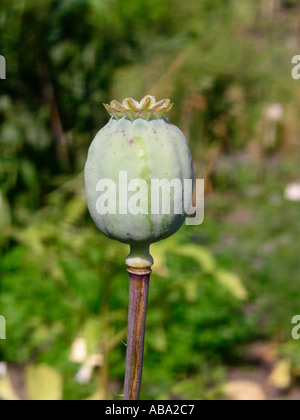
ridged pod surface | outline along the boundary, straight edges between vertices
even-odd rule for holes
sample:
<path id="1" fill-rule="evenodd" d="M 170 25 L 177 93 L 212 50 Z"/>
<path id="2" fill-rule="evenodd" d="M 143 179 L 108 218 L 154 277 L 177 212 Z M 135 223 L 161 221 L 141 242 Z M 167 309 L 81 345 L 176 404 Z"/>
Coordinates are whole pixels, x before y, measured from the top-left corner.
<path id="1" fill-rule="evenodd" d="M 108 237 L 130 245 L 132 250 L 126 262 L 129 266 L 138 268 L 149 267 L 154 263 L 149 252 L 149 244 L 168 237 L 178 230 L 184 222 L 186 215 L 183 202 L 186 191 L 184 191 L 184 180 L 193 178 L 192 160 L 187 142 L 183 134 L 177 127 L 170 123 L 164 115 L 172 106 L 169 100 L 156 102 L 154 97 L 147 96 L 140 103 L 129 98 L 120 103 L 112 101 L 110 105 L 104 105 L 112 117 L 107 124 L 97 134 L 90 147 L 85 168 L 85 183 L 87 202 L 91 216 L 99 229 Z M 156 198 L 151 196 L 151 183 L 153 179 L 160 180 L 164 179 L 171 181 L 178 178 L 182 183 L 181 206 L 183 210 L 180 215 L 175 213 L 172 205 L 170 214 L 165 214 L 160 210 L 160 214 L 151 214 L 152 205 L 161 205 L 162 197 L 156 197 L 159 203 L 152 202 Z M 127 191 L 127 203 L 139 191 L 144 197 L 148 204 L 148 214 L 133 214 L 129 211 L 125 214 L 119 214 L 119 204 L 124 209 L 124 203 L 120 203 L 126 196 L 123 186 L 125 173 L 127 177 L 127 184 L 136 179 L 140 179 L 146 182 L 148 190 L 141 190 Z M 99 197 L 98 182 L 104 179 L 113 180 L 117 190 L 106 191 L 110 200 L 116 199 L 116 214 L 99 214 L 97 207 L 97 201 Z M 170 203 L 174 201 L 174 190 L 170 189 Z M 189 199 L 191 204 L 191 191 Z M 120 180 L 120 171 L 122 176 Z"/>

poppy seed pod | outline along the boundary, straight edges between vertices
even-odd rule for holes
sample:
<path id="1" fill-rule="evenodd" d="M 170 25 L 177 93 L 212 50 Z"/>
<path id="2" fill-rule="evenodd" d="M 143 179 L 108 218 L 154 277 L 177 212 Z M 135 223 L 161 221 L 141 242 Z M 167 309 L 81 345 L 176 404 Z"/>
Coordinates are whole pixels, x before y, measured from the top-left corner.
<path id="1" fill-rule="evenodd" d="M 165 115 L 172 107 L 168 99 L 157 102 L 153 96 L 147 96 L 139 102 L 127 97 L 122 103 L 114 101 L 104 106 L 111 116 L 110 120 L 97 134 L 90 147 L 85 168 L 85 183 L 87 202 L 91 216 L 99 229 L 108 237 L 130 245 L 131 251 L 126 261 L 128 266 L 138 268 L 150 267 L 153 263 L 149 250 L 150 244 L 168 237 L 177 231 L 183 224 L 192 202 L 192 182 L 193 174 L 191 154 L 186 140 L 182 132 L 175 126 L 169 122 Z M 190 180 L 189 185 L 184 180 Z"/>

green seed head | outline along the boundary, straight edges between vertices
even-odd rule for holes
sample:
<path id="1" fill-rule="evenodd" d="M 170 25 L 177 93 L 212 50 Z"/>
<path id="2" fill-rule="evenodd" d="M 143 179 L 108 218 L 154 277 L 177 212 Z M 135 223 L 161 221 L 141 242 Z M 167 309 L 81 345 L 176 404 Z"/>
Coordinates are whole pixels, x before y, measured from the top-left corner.
<path id="1" fill-rule="evenodd" d="M 172 105 L 168 99 L 156 102 L 154 97 L 147 96 L 139 102 L 129 98 L 120 103 L 113 101 L 105 107 L 112 117 L 105 127 L 100 130 L 91 144 L 85 168 L 85 181 L 87 202 L 90 213 L 96 225 L 106 236 L 124 243 L 128 243 L 131 247 L 131 253 L 127 260 L 127 264 L 132 267 L 148 267 L 152 265 L 153 261 L 149 253 L 149 245 L 171 235 L 179 229 L 185 220 L 186 214 L 183 201 L 186 194 L 184 180 L 193 178 L 191 155 L 185 138 L 182 132 L 167 120 L 164 114 L 171 109 Z M 161 190 L 159 195 L 153 195 L 153 184 L 159 182 L 171 185 L 171 189 Z M 175 194 L 174 184 L 182 183 L 181 194 Z M 174 212 L 175 204 L 182 208 L 181 212 Z M 188 200 L 192 201 L 190 190 Z M 168 209 L 167 202 L 172 203 Z"/>

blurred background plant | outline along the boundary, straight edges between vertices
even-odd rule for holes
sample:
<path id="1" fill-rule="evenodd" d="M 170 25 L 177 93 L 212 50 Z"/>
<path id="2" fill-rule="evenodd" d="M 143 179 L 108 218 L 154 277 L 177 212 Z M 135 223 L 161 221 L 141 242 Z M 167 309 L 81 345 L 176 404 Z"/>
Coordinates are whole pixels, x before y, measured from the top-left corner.
<path id="1" fill-rule="evenodd" d="M 300 84 L 291 77 L 291 58 L 299 52 L 299 6 L 297 0 L 209 0 L 182 2 L 175 0 L 44 0 L 42 4 L 34 0 L 2 1 L 0 7 L 0 53 L 7 61 L 7 80 L 1 80 L 0 107 L 0 312 L 7 320 L 7 339 L 0 342 L 0 399 L 67 399 L 120 398 L 124 374 L 128 292 L 124 264 L 128 249 L 101 236 L 92 223 L 86 209 L 82 171 L 91 139 L 109 118 L 101 103 L 130 96 L 140 100 L 145 94 L 171 98 L 176 104 L 169 119 L 185 131 L 194 158 L 195 176 L 206 180 L 206 217 L 203 225 L 183 228 L 174 237 L 153 246 L 155 262 L 149 298 L 142 399 L 283 398 L 300 399 L 299 343 L 291 339 L 291 318 L 300 312 L 299 245 L 299 126 Z"/>

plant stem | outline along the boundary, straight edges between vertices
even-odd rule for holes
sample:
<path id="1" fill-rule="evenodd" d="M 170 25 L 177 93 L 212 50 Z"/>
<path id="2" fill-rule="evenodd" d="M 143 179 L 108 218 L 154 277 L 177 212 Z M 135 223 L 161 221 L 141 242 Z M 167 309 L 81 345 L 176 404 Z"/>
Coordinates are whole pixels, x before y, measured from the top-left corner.
<path id="1" fill-rule="evenodd" d="M 141 383 L 143 362 L 144 342 L 145 329 L 148 295 L 150 275 L 151 273 L 151 269 L 136 269 L 131 267 L 127 270 L 129 273 L 129 301 L 128 320 L 127 341 L 126 364 L 124 391 L 124 400 L 138 400 L 140 391 Z"/>

